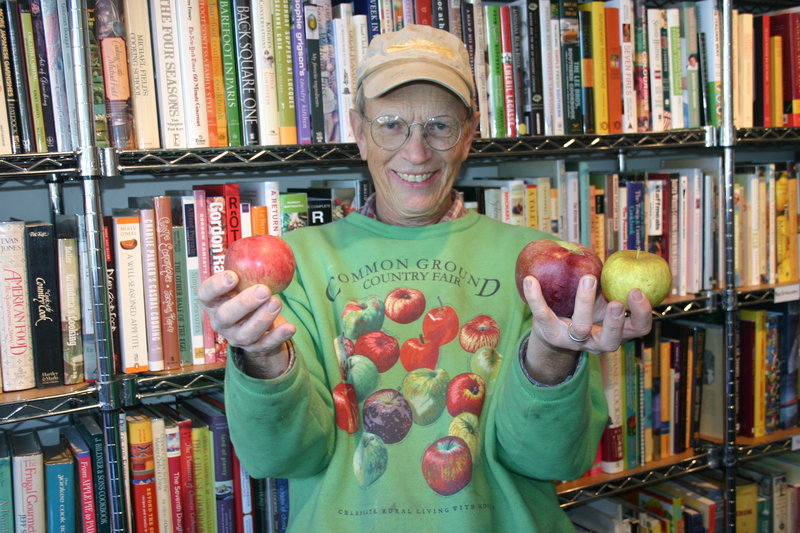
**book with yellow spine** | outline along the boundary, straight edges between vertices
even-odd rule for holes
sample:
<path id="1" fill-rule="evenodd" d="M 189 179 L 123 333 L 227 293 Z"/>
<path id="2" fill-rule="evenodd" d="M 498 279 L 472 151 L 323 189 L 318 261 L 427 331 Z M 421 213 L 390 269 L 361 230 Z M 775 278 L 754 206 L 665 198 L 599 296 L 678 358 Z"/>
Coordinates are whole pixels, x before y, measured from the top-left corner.
<path id="1" fill-rule="evenodd" d="M 606 134 L 610 132 L 609 123 L 608 89 L 608 64 L 605 60 L 592 61 L 594 86 L 593 97 L 596 133 L 601 134 Z M 579 5 L 579 10 L 589 12 L 591 16 L 591 33 L 593 57 L 598 58 L 607 58 L 605 9 L 605 3 L 598 0 Z"/>

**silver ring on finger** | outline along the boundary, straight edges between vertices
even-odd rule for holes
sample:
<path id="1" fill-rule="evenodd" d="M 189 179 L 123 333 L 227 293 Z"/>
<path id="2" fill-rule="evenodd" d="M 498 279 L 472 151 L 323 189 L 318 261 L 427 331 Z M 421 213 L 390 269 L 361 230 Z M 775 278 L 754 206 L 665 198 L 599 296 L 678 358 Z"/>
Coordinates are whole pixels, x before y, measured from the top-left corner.
<path id="1" fill-rule="evenodd" d="M 576 336 L 573 330 L 573 324 L 570 320 L 567 331 L 568 337 L 573 341 L 579 344 L 583 344 L 592 336 L 588 332 L 585 336 L 581 337 Z"/>

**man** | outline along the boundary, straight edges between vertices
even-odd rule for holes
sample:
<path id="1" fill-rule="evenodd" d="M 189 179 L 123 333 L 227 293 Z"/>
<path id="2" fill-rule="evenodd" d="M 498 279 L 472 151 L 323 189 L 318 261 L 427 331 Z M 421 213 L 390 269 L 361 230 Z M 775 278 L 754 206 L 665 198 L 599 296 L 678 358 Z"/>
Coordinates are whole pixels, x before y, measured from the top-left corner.
<path id="1" fill-rule="evenodd" d="M 580 477 L 592 463 L 608 415 L 594 354 L 615 350 L 623 341 L 646 334 L 651 326 L 651 306 L 638 290 L 629 295 L 630 316 L 626 318 L 622 302 L 607 302 L 596 294 L 597 279 L 583 278 L 571 319 L 557 318 L 544 301 L 536 278 L 525 279 L 525 303 L 518 297 L 514 280 L 515 257 L 527 242 L 546 236 L 528 228 L 510 226 L 466 210 L 453 188 L 462 162 L 466 159 L 478 122 L 472 76 L 464 44 L 446 31 L 412 24 L 401 31 L 375 36 L 357 73 L 356 107 L 349 113 L 360 155 L 366 160 L 376 191 L 361 211 L 330 225 L 298 230 L 283 236 L 294 250 L 298 267 L 294 282 L 277 298 L 261 285 L 230 295 L 237 280 L 234 272 L 219 273 L 202 285 L 201 298 L 214 326 L 234 348 L 226 373 L 225 391 L 233 442 L 241 461 L 253 476 L 290 477 L 290 531 L 360 531 L 559 532 L 573 529 L 557 502 L 553 481 Z"/>

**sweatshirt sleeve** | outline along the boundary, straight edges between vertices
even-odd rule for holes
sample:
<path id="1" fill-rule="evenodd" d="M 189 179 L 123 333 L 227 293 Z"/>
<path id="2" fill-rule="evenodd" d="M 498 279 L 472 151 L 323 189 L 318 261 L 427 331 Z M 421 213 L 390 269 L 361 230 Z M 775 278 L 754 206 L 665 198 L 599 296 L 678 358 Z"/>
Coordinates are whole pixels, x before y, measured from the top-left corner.
<path id="1" fill-rule="evenodd" d="M 557 386 L 543 387 L 530 382 L 523 370 L 519 360 L 507 369 L 504 386 L 498 389 L 496 424 L 497 451 L 499 460 L 510 470 L 524 476 L 542 480 L 568 480 L 577 478 L 590 467 L 596 456 L 598 444 L 607 420 L 607 407 L 602 388 L 602 380 L 596 355 L 584 354 L 573 376 Z"/>

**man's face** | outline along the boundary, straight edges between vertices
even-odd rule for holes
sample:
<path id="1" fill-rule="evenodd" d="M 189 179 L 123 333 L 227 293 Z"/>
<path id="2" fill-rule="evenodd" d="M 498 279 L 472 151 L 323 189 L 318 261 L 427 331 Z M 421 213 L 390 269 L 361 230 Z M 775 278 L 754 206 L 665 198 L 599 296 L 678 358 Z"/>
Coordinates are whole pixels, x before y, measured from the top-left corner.
<path id="1" fill-rule="evenodd" d="M 477 123 L 477 113 L 463 127 L 461 137 L 455 146 L 445 151 L 434 150 L 425 142 L 421 125 L 411 127 L 411 133 L 403 146 L 396 150 L 387 150 L 377 145 L 370 134 L 370 126 L 365 122 L 382 115 L 398 116 L 409 124 L 416 122 L 424 124 L 431 117 L 448 116 L 464 121 L 468 112 L 462 102 L 452 93 L 439 85 L 428 83 L 412 83 L 393 90 L 381 97 L 365 100 L 363 117 L 355 110 L 351 111 L 351 120 L 361 157 L 367 161 L 377 195 L 377 211 L 380 220 L 394 225 L 413 226 L 436 223 L 450 206 L 450 191 L 457 177 L 461 164 L 467 157 Z"/>

